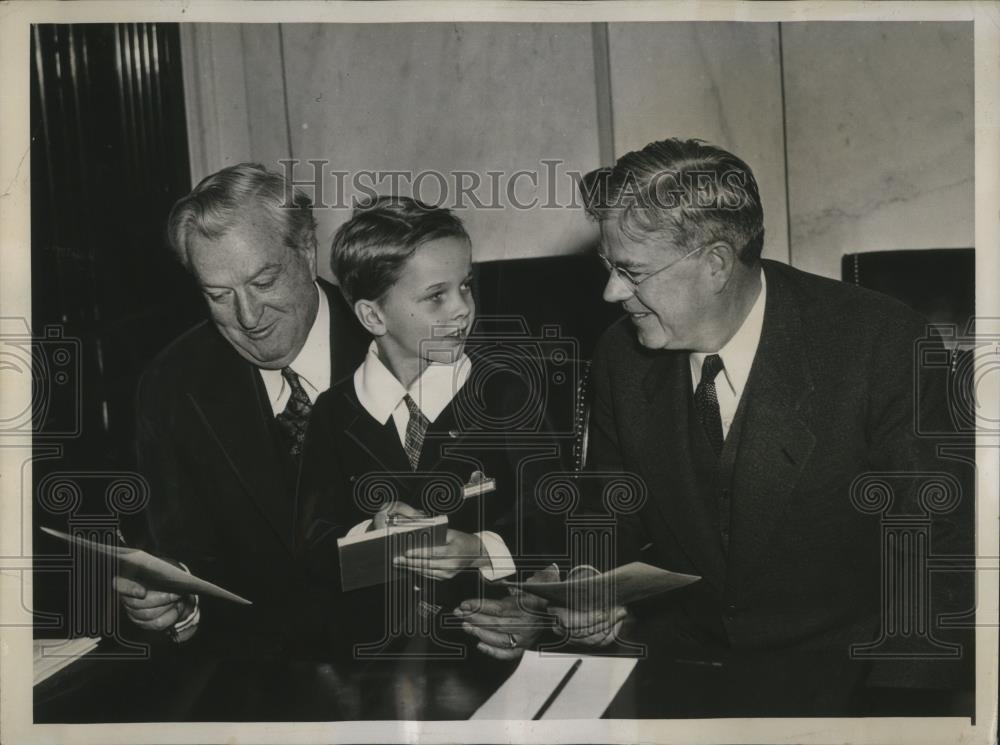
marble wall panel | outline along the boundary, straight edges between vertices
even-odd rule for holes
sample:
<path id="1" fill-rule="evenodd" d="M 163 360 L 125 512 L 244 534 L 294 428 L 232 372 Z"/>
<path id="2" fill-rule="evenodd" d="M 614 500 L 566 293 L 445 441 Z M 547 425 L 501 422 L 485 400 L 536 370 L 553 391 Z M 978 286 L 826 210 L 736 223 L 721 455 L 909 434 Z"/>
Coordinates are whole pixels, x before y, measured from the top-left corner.
<path id="1" fill-rule="evenodd" d="M 973 44 L 971 23 L 788 23 L 783 25 L 787 122 L 792 264 L 825 276 L 838 277 L 843 253 L 894 249 L 972 247 L 974 230 L 974 135 Z"/>
<path id="2" fill-rule="evenodd" d="M 700 138 L 728 149 L 746 161 L 756 175 L 765 212 L 765 257 L 788 261 L 780 63 L 777 23 L 614 23 L 609 25 L 609 42 L 615 152 L 618 156 L 665 137 Z"/>
<path id="3" fill-rule="evenodd" d="M 566 170 L 586 171 L 599 165 L 593 56 L 590 24 L 438 24 L 386 25 L 286 25 L 282 26 L 292 153 L 297 160 L 326 159 L 332 169 L 353 173 L 386 171 L 433 172 L 444 174 L 449 195 L 456 198 L 457 170 L 477 174 L 484 184 L 475 193 L 483 204 L 493 204 L 493 179 L 487 171 L 502 172 L 499 209 L 458 209 L 472 236 L 476 261 L 579 251 L 594 234 L 579 208 L 542 208 L 548 202 L 566 204 L 576 192 Z M 322 268 L 333 231 L 349 216 L 349 209 L 337 208 L 318 211 Z M 439 202 L 442 181 L 430 175 L 413 184 L 426 201 Z M 559 160 L 558 175 L 550 179 L 542 160 Z M 529 204 L 535 199 L 538 205 L 530 209 L 515 209 L 512 203 Z M 391 190 L 388 178 L 375 189 L 381 194 Z M 458 205 L 473 205 L 471 196 L 458 199 Z M 324 201 L 341 203 L 327 189 Z M 556 182 L 555 199 L 548 199 L 551 182 Z M 512 177 L 521 169 L 537 176 Z M 513 183 L 514 201 L 506 195 Z"/>

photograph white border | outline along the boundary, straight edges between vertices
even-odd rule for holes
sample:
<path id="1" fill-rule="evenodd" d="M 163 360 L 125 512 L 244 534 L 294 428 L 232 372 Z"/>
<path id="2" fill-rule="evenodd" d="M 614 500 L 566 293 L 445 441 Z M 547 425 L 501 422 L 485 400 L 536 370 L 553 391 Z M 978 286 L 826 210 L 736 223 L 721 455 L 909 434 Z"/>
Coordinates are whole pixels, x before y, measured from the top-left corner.
<path id="1" fill-rule="evenodd" d="M 31 318 L 29 186 L 29 25 L 35 23 L 114 22 L 313 22 L 518 21 L 522 22 L 645 21 L 973 21 L 975 38 L 975 178 L 976 316 L 1000 319 L 1000 108 L 1000 6 L 993 2 L 776 2 L 360 2 L 41 2 L 0 2 L 0 318 Z M 243 743 L 384 742 L 665 743 L 900 743 L 988 743 L 996 736 L 998 631 L 998 485 L 1000 481 L 1000 441 L 979 435 L 977 534 L 981 566 L 978 573 L 976 721 L 960 718 L 715 719 L 709 720 L 593 720 L 573 722 L 474 722 L 196 723 L 170 724 L 32 725 L 31 627 L 9 626 L 10 611 L 31 595 L 30 574 L 19 570 L 31 553 L 31 529 L 20 518 L 31 514 L 31 493 L 21 493 L 20 475 L 32 442 L 0 442 L 0 741 L 7 743 L 136 743 L 233 742 Z M 31 397 L 30 379 L 0 390 L 11 410 L 27 410 Z M 989 411 L 1000 412 L 1000 375 L 986 376 L 979 401 Z"/>

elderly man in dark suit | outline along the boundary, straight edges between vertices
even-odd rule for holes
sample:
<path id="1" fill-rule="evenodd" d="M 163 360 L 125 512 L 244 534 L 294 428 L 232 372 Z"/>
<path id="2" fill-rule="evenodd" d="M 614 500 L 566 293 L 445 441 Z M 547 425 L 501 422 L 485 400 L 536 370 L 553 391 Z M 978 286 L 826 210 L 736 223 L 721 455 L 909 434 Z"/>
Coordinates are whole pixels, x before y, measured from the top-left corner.
<path id="1" fill-rule="evenodd" d="M 556 609 L 561 623 L 576 642 L 602 647 L 629 630 L 630 617 L 643 616 L 659 628 L 658 639 L 714 665 L 728 653 L 757 650 L 825 652 L 847 663 L 852 647 L 878 638 L 883 604 L 904 599 L 881 597 L 884 556 L 880 519 L 864 511 L 851 490 L 866 473 L 890 474 L 898 514 L 928 514 L 918 501 L 921 485 L 934 474 L 956 471 L 955 462 L 940 458 L 934 440 L 917 434 L 915 412 L 935 431 L 947 430 L 946 382 L 929 370 L 915 371 L 916 342 L 926 337 L 926 320 L 891 298 L 759 258 L 764 243 L 763 212 L 752 170 L 736 156 L 700 141 L 664 140 L 623 156 L 614 167 L 589 173 L 581 184 L 589 214 L 600 224 L 600 254 L 610 273 L 603 299 L 621 304 L 628 316 L 605 332 L 592 363 L 593 404 L 588 467 L 600 473 L 631 472 L 642 478 L 647 494 L 641 510 L 618 519 L 618 557 L 603 557 L 606 563 L 639 560 L 703 577 L 700 582 L 636 609 Z M 937 516 L 931 530 L 935 554 L 970 551 L 973 492 L 965 491 L 952 513 Z M 883 679 L 894 684 L 936 687 L 950 670 L 947 664 L 920 666 L 902 652 Z M 935 580 L 932 613 L 967 610 L 973 604 L 955 576 Z M 841 692 L 844 706 L 855 684 L 873 671 L 859 663 Z"/>
<path id="2" fill-rule="evenodd" d="M 159 355 L 142 377 L 138 394 L 137 448 L 139 469 L 150 483 L 149 524 L 155 551 L 181 563 L 191 571 L 253 601 L 252 607 L 158 591 L 122 577 L 115 580 L 130 618 L 139 626 L 183 641 L 194 635 L 232 644 L 255 654 L 283 654 L 289 640 L 308 642 L 333 620 L 320 599 L 304 590 L 293 558 L 294 494 L 304 432 L 313 401 L 337 379 L 352 372 L 363 358 L 368 341 L 335 287 L 316 277 L 316 227 L 308 198 L 257 164 L 239 164 L 207 177 L 173 207 L 168 228 L 172 248 L 203 291 L 212 318 L 184 334 Z"/>

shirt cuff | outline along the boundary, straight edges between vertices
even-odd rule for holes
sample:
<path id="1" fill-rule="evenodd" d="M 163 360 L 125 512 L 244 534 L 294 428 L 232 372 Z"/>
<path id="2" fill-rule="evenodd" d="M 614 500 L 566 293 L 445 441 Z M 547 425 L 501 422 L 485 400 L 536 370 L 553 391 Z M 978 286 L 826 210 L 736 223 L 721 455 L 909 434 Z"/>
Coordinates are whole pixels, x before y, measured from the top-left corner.
<path id="1" fill-rule="evenodd" d="M 169 633 L 170 638 L 176 642 L 183 642 L 190 638 L 195 632 L 200 621 L 200 602 L 199 595 L 195 594 L 191 596 L 193 599 L 193 607 L 184 619 L 179 620 L 170 628 Z M 189 569 L 185 564 L 178 562 L 182 569 L 189 574 L 191 573 Z"/>
<path id="2" fill-rule="evenodd" d="M 178 633 L 192 626 L 196 626 L 200 620 L 200 604 L 198 595 L 192 595 L 194 603 L 192 609 L 186 617 L 173 625 L 173 630 Z"/>
<path id="3" fill-rule="evenodd" d="M 485 552 L 489 560 L 489 565 L 480 567 L 480 571 L 483 579 L 489 581 L 495 581 L 515 574 L 516 568 L 512 557 L 503 539 L 496 533 L 489 531 L 485 531 L 474 534 L 480 538 Z"/>
<path id="4" fill-rule="evenodd" d="M 362 533 L 367 532 L 373 521 L 370 518 L 356 525 L 349 530 L 346 535 L 349 536 L 357 535 Z"/>

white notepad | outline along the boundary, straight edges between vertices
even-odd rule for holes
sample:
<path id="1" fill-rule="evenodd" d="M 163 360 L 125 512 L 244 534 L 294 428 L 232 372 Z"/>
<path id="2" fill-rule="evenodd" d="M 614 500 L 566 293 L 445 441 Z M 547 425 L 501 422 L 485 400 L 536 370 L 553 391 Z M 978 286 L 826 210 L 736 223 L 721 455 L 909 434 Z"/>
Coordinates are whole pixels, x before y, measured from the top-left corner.
<path id="1" fill-rule="evenodd" d="M 513 674 L 500 687 L 472 716 L 472 720 L 532 720 L 578 659 L 583 661 L 581 665 L 543 715 L 544 720 L 600 718 L 613 700 L 635 666 L 637 659 L 626 657 L 610 657 L 526 651 Z"/>

